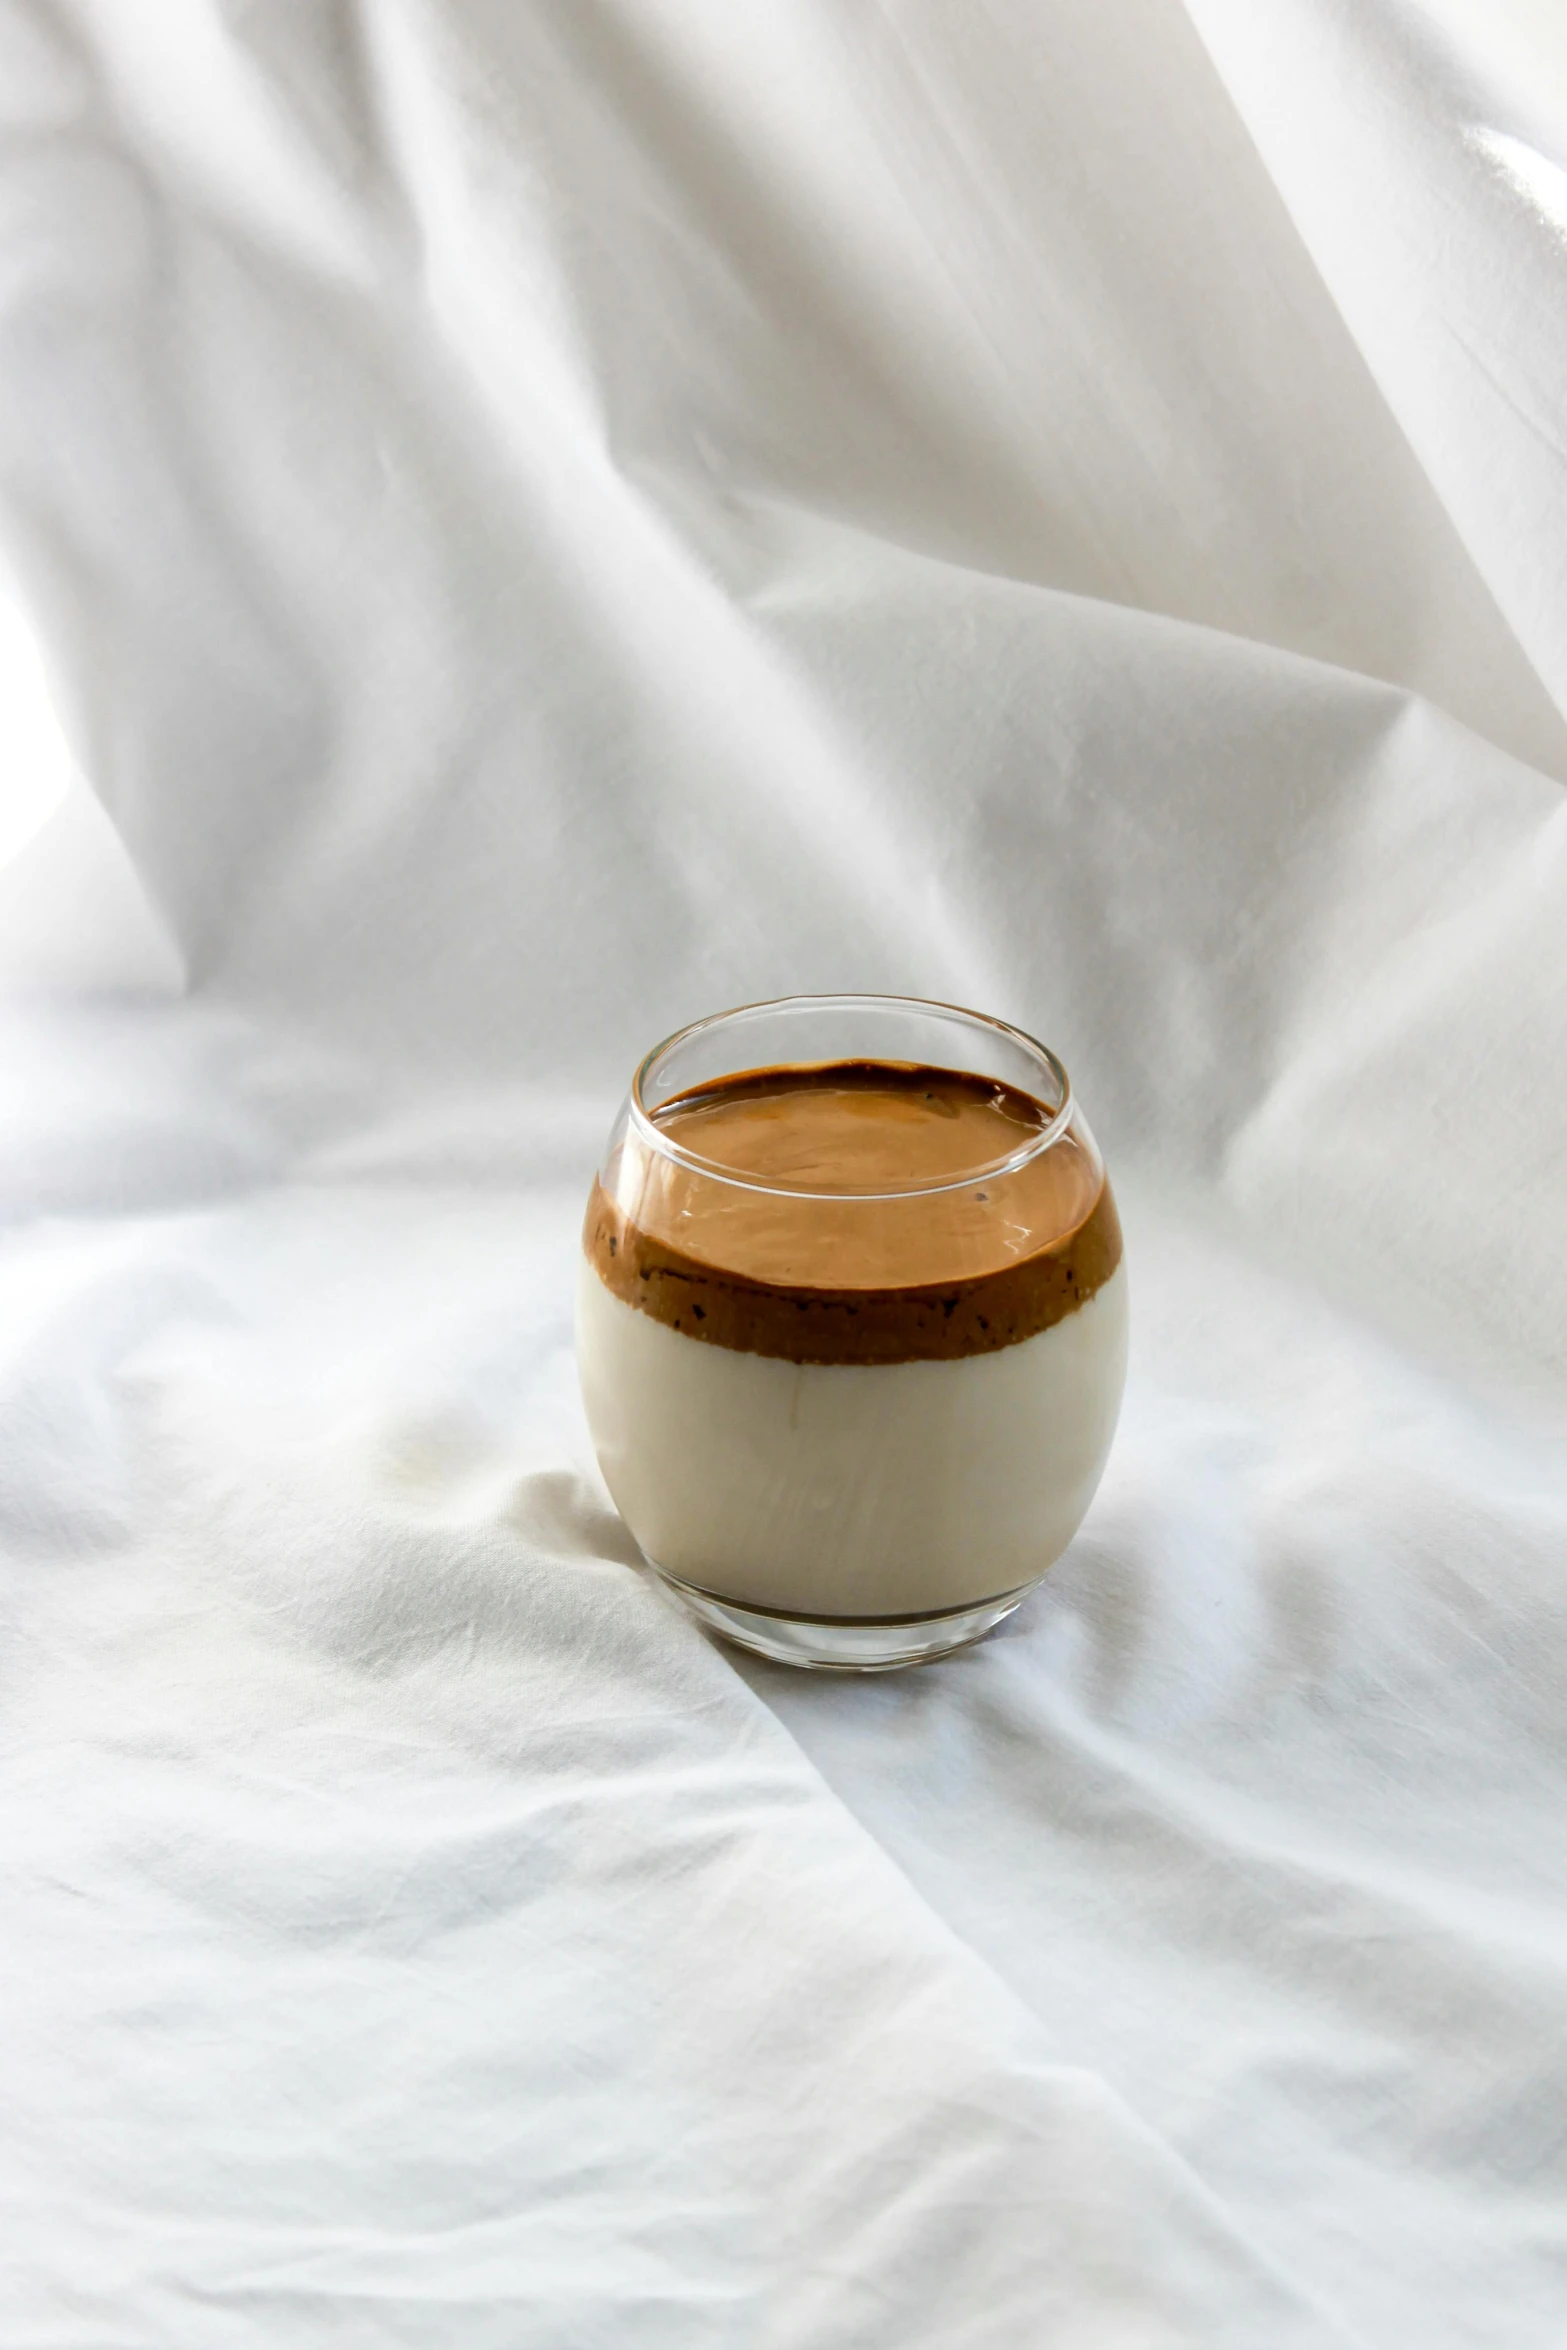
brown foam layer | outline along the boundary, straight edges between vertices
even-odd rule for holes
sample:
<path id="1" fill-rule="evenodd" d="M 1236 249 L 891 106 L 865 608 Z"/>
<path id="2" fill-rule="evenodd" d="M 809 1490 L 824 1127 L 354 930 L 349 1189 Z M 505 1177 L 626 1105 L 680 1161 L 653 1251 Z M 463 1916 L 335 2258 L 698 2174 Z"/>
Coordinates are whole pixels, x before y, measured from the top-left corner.
<path id="1" fill-rule="evenodd" d="M 765 1188 L 747 1188 L 649 1150 L 632 1134 L 590 1199 L 583 1244 L 601 1279 L 619 1298 L 683 1333 L 721 1347 L 802 1362 L 877 1364 L 995 1352 L 1059 1322 L 1094 1294 L 1119 1264 L 1123 1246 L 1113 1197 L 1092 1143 L 1073 1126 L 1017 1169 L 995 1170 L 1040 1135 L 1053 1113 L 1022 1090 L 971 1073 L 886 1062 L 845 1062 L 749 1071 L 690 1090 L 660 1107 L 655 1123 L 685 1150 Z M 885 1197 L 893 1186 L 947 1186 Z"/>

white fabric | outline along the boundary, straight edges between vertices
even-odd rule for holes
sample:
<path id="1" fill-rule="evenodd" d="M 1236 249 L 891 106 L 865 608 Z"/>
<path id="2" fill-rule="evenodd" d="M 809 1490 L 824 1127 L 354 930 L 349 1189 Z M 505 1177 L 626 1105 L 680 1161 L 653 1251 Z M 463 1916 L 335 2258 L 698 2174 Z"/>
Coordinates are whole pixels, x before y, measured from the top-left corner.
<path id="1" fill-rule="evenodd" d="M 1307 0 L 886 1 L 6 0 L 0 17 L 0 470 L 5 542 L 76 764 L 21 731 L 39 699 L 18 652 L 0 872 L 0 1550 L 4 1563 L 5 2096 L 0 2103 L 0 2341 L 17 2345 L 1084 2345 L 1558 2345 L 1567 2331 L 1567 812 L 1566 74 L 1548 9 Z M 924 1674 L 856 1684 L 738 1665 L 642 1580 L 590 1467 L 570 1360 L 575 1228 L 594 1152 L 637 1051 L 685 1017 L 767 992 L 900 988 L 993 1008 L 1063 1051 L 1122 1181 L 1136 1328 L 1127 1415 L 1099 1503 L 1051 1585 L 993 1642 Z"/>

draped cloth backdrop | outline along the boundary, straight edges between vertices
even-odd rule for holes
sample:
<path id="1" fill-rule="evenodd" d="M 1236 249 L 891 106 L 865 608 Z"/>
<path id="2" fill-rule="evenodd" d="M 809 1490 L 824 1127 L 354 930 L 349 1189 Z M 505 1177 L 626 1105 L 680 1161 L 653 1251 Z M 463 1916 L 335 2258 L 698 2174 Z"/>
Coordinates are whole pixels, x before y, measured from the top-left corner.
<path id="1" fill-rule="evenodd" d="M 1546 0 L 779 0 L 0 0 L 0 538 L 12 599 L 0 817 L 0 1824 L 8 2049 L 0 2114 L 0 2343 L 28 2350 L 464 2343 L 466 2350 L 1558 2346 L 1567 2323 L 1567 48 Z M 714 1648 L 643 1579 L 591 1465 L 570 1358 L 575 1235 L 595 1151 L 637 1053 L 681 1020 L 758 995 L 848 987 L 972 1002 L 1045 1036 L 1069 1064 L 1122 1191 L 1136 1335 L 1123 1432 L 1080 1540 L 1003 1636 L 928 1673 L 867 1684 L 795 1678 Z"/>

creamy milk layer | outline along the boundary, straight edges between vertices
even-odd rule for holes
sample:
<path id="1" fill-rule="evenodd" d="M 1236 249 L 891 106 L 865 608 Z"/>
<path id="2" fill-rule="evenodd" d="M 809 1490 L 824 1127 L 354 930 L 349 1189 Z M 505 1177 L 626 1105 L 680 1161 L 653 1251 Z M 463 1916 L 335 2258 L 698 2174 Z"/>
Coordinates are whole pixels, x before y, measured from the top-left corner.
<path id="1" fill-rule="evenodd" d="M 1080 1310 L 1012 1347 L 975 1356 L 872 1365 L 800 1363 L 703 1344 L 620 1301 L 584 1259 L 579 1277 L 578 1347 L 585 1411 L 613 1501 L 650 1559 L 678 1579 L 740 1603 L 816 1618 L 931 1614 L 1013 1591 L 1036 1580 L 1066 1549 L 1094 1494 L 1114 1431 L 1124 1381 L 1128 1326 L 1126 1273 L 1119 1268 Z"/>
<path id="2" fill-rule="evenodd" d="M 1049 1108 L 1019 1089 L 971 1073 L 868 1060 L 747 1071 L 689 1090 L 655 1113 L 668 1151 L 632 1131 L 595 1188 L 586 1219 L 578 1320 L 579 1360 L 588 1419 L 611 1494 L 648 1557 L 672 1575 L 725 1599 L 815 1618 L 913 1615 L 963 1607 L 1033 1582 L 1069 1542 L 1098 1483 L 1124 1382 L 1127 1314 L 1119 1223 L 1097 1151 L 1075 1121 L 1056 1133 Z"/>

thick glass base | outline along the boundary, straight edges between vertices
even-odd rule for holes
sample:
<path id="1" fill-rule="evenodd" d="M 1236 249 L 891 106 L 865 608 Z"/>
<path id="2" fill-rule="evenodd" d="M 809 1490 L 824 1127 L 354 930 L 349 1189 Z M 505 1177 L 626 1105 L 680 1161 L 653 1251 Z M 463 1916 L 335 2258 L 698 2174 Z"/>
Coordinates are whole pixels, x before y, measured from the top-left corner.
<path id="1" fill-rule="evenodd" d="M 650 1561 L 654 1570 L 702 1624 L 725 1639 L 766 1658 L 805 1669 L 845 1672 L 882 1672 L 928 1663 L 977 1641 L 1016 1610 L 1033 1585 L 949 1611 L 912 1616 L 809 1619 L 792 1613 L 743 1605 L 686 1583 Z"/>

